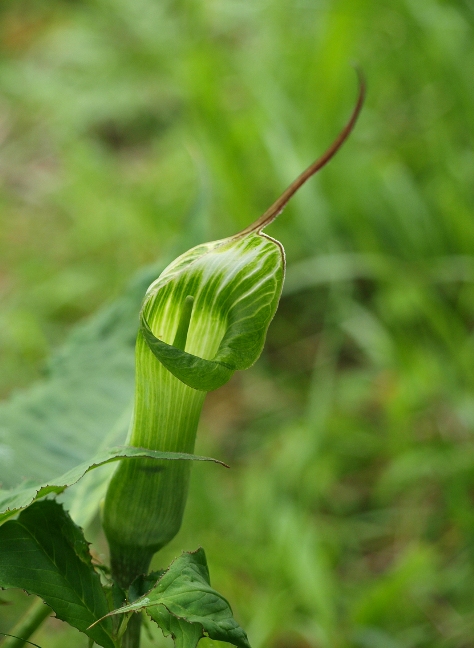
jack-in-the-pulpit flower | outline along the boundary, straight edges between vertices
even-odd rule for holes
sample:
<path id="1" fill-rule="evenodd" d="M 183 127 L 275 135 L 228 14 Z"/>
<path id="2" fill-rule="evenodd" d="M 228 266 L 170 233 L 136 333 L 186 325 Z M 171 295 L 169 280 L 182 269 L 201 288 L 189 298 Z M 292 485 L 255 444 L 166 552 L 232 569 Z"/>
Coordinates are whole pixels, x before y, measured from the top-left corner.
<path id="1" fill-rule="evenodd" d="M 141 324 L 136 350 L 136 395 L 129 444 L 154 450 L 192 453 L 200 414 L 206 392 L 213 390 L 227 382 L 235 371 L 248 368 L 258 359 L 263 347 L 268 327 L 276 311 L 284 280 L 285 258 L 282 245 L 262 231 L 281 211 L 298 188 L 333 156 L 352 130 L 363 103 L 364 87 L 362 82 L 359 97 L 351 118 L 330 149 L 295 180 L 269 210 L 252 225 L 233 237 L 195 247 L 172 262 L 147 291 L 140 316 Z M 122 586 L 127 587 L 135 576 L 146 571 L 153 554 L 170 541 L 179 530 L 187 496 L 191 464 L 187 461 L 159 462 L 143 458 L 121 463 L 109 484 L 103 512 L 104 527 L 110 547 L 113 574 Z"/>

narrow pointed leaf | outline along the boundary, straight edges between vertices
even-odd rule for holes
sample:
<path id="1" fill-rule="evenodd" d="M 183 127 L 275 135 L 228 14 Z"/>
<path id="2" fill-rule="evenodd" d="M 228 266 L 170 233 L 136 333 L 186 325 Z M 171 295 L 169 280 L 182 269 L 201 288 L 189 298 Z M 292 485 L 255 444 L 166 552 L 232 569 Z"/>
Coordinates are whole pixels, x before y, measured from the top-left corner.
<path id="1" fill-rule="evenodd" d="M 134 602 L 110 613 L 110 615 L 146 610 L 149 615 L 164 631 L 180 637 L 181 645 L 186 648 L 191 648 L 193 642 L 198 630 L 186 628 L 185 623 L 200 626 L 202 633 L 213 639 L 230 643 L 241 648 L 249 648 L 247 635 L 234 619 L 230 605 L 225 598 L 210 586 L 209 572 L 204 551 L 201 547 L 196 552 L 184 553 L 176 559 L 149 592 Z M 180 623 L 170 620 L 168 614 L 176 618 Z"/>
<path id="2" fill-rule="evenodd" d="M 0 588 L 21 588 L 40 597 L 49 605 L 59 618 L 85 633 L 98 644 L 106 648 L 115 648 L 111 634 L 112 626 L 110 619 L 106 619 L 89 629 L 91 625 L 108 613 L 107 601 L 98 575 L 93 568 L 88 548 L 81 529 L 74 524 L 61 505 L 50 499 L 34 504 L 20 514 L 17 520 L 6 522 L 0 529 Z"/>
<path id="3" fill-rule="evenodd" d="M 74 484 L 88 472 L 103 465 L 125 459 L 145 458 L 159 460 L 186 460 L 211 461 L 225 465 L 214 459 L 185 453 L 165 452 L 156 451 L 133 447 L 119 447 L 100 453 L 90 461 L 82 463 L 56 479 L 42 484 L 25 484 L 9 491 L 0 491 L 0 523 L 32 504 L 36 500 L 40 499 L 49 494 L 60 494 L 68 487 Z"/>

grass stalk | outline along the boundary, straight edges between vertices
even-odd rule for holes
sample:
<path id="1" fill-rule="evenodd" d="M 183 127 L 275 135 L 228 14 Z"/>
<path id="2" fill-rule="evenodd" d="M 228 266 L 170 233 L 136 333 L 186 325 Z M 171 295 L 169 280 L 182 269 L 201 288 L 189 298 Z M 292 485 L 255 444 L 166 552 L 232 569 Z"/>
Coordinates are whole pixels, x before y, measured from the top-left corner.
<path id="1" fill-rule="evenodd" d="M 9 632 L 11 636 L 7 636 L 2 644 L 2 648 L 22 648 L 27 645 L 26 642 L 48 617 L 51 615 L 52 611 L 48 605 L 44 604 L 41 599 L 37 598 L 23 616 Z"/>

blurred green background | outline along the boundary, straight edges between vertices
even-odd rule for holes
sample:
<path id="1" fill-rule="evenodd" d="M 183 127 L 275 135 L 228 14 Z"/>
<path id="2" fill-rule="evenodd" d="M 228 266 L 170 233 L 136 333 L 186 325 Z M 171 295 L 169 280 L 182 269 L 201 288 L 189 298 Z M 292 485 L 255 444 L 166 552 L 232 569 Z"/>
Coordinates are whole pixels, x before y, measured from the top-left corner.
<path id="1" fill-rule="evenodd" d="M 254 220 L 309 163 L 329 146 L 351 112 L 357 90 L 352 61 L 362 66 L 368 81 L 368 99 L 355 131 L 338 156 L 299 193 L 268 233 L 282 241 L 287 251 L 287 286 L 259 363 L 207 398 L 196 451 L 230 462 L 232 470 L 196 465 L 183 530 L 155 562 L 163 566 L 182 550 L 205 546 L 214 586 L 228 597 L 254 648 L 472 648 L 474 644 L 474 156 L 474 4 L 469 0 L 90 0 L 8 0 L 0 4 L 0 392 L 3 398 L 41 379 L 48 354 L 61 345 L 72 326 L 118 296 L 140 267 L 175 255 L 200 242 L 230 235 Z M 44 648 L 86 647 L 86 637 L 52 619 L 33 639 Z M 0 630 L 7 631 L 27 603 L 21 593 L 4 592 L 2 598 L 19 604 L 0 607 Z M 171 646 L 158 633 L 143 646 Z M 95 529 L 97 551 L 106 551 Z"/>

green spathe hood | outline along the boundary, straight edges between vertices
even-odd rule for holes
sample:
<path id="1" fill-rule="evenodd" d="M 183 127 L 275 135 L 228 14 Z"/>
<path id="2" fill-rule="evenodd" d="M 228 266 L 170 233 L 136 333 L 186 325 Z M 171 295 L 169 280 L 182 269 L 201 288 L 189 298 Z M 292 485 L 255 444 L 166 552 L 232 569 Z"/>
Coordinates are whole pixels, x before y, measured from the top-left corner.
<path id="1" fill-rule="evenodd" d="M 141 315 L 142 332 L 151 350 L 165 367 L 182 382 L 195 389 L 206 391 L 214 390 L 227 382 L 235 371 L 248 368 L 258 359 L 263 347 L 268 326 L 275 313 L 281 293 L 284 278 L 285 260 L 283 248 L 278 242 L 262 233 L 252 232 L 243 236 L 218 241 L 195 247 L 176 259 L 148 289 Z M 190 297 L 194 298 L 185 349 L 180 349 L 173 345 L 185 306 L 185 300 Z"/>

